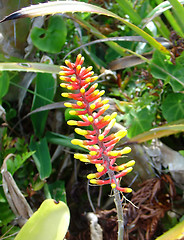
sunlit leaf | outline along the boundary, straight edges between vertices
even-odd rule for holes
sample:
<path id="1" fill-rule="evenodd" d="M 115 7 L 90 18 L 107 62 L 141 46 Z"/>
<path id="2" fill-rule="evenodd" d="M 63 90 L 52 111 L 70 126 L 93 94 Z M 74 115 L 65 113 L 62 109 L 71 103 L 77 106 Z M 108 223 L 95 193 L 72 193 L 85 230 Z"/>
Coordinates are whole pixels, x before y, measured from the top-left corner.
<path id="1" fill-rule="evenodd" d="M 55 200 L 51 199 L 47 199 L 42 203 L 40 207 L 32 216 L 26 223 L 22 228 L 19 233 L 16 237 L 15 240 L 60 240 L 64 239 L 66 233 L 69 225 L 70 214 L 67 205 L 63 202 L 56 202 Z"/>
<path id="2" fill-rule="evenodd" d="M 181 132 L 184 132 L 184 124 L 175 124 L 177 125 L 171 124 L 173 125 L 168 125 L 156 128 L 151 129 L 148 131 L 138 135 L 130 139 L 129 142 L 135 142 L 140 143 L 145 142 L 151 140 L 155 138 L 159 138 L 164 137 Z"/>
<path id="3" fill-rule="evenodd" d="M 155 239 L 157 240 L 177 240 L 181 239 L 182 240 L 184 236 L 184 221 L 183 221 L 179 223 L 168 231 L 159 237 Z"/>
<path id="4" fill-rule="evenodd" d="M 8 62 L 3 62 L 5 63 L 0 63 L 0 71 L 15 71 L 32 72 L 50 73 L 55 73 L 57 74 L 60 70 L 59 66 L 55 65 L 40 63 L 15 63 L 17 62 L 12 63 Z"/>

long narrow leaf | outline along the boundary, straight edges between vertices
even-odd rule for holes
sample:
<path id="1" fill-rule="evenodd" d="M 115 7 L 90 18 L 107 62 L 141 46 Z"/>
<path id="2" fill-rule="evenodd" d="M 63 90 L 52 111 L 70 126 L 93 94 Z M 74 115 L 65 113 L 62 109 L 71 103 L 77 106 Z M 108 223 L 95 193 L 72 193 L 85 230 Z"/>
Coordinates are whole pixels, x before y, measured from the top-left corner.
<path id="1" fill-rule="evenodd" d="M 163 13 L 174 30 L 180 34 L 182 36 L 184 36 L 184 32 L 183 32 L 181 27 L 177 22 L 173 15 L 172 14 L 169 10 L 171 7 L 172 9 L 172 5 L 167 1 L 162 2 L 162 0 L 156 0 L 157 4 L 160 4 L 155 8 L 153 9 L 147 17 L 147 18 L 151 20 L 152 19 L 154 19 L 154 17 L 159 15 Z M 181 4 L 184 4 L 184 0 L 180 0 Z"/>
<path id="2" fill-rule="evenodd" d="M 107 38 L 99 39 L 89 42 L 85 44 L 83 44 L 69 52 L 64 58 L 65 59 L 72 53 L 78 51 L 78 50 L 91 45 L 104 42 L 116 41 L 133 42 L 143 42 L 147 43 L 147 41 L 143 38 L 140 36 L 124 36 L 120 37 L 111 37 Z M 172 47 L 172 43 L 166 39 L 162 37 L 158 37 L 160 38 L 156 38 L 157 41 L 161 43 L 164 47 L 168 48 L 167 49 Z M 128 52 L 128 49 L 127 50 Z"/>
<path id="3" fill-rule="evenodd" d="M 52 73 L 58 74 L 58 73 L 60 70 L 59 66 L 55 65 L 40 63 L 19 63 L 13 62 L 15 63 L 3 62 L 5 63 L 0 63 L 0 71 L 18 71 L 35 72 L 50 73 L 54 74 Z"/>
<path id="4" fill-rule="evenodd" d="M 0 22 L 26 17 L 34 17 L 46 15 L 51 14 L 61 13 L 72 12 L 70 13 L 77 12 L 87 12 L 100 14 L 108 16 L 117 19 L 129 27 L 139 35 L 146 39 L 151 45 L 160 51 L 166 54 L 169 54 L 169 51 L 147 33 L 135 25 L 127 21 L 114 13 L 100 7 L 90 4 L 84 3 L 86 2 L 68 1 L 53 1 L 55 2 L 51 2 L 43 3 L 26 7 L 9 15 L 2 20 Z"/>
<path id="5" fill-rule="evenodd" d="M 176 13 L 182 28 L 183 33 L 184 31 L 184 26 L 183 19 L 184 13 L 184 9 L 181 3 L 177 0 L 169 0 L 169 1 L 174 8 L 174 9 Z"/>
<path id="6" fill-rule="evenodd" d="M 169 125 L 156 128 L 155 128 L 131 138 L 129 142 L 135 142 L 140 143 L 148 141 L 155 138 L 159 138 L 164 137 L 181 132 L 184 132 L 184 124 L 177 124 L 175 125 Z"/>
<path id="7" fill-rule="evenodd" d="M 46 138 L 41 138 L 39 142 L 35 142 L 32 137 L 31 140 L 29 147 L 31 151 L 35 151 L 34 155 L 33 153 L 33 158 L 37 167 L 37 168 L 39 172 L 40 177 L 42 180 L 49 177 L 51 173 L 52 169 L 51 163 L 51 159 L 48 147 L 48 144 Z"/>

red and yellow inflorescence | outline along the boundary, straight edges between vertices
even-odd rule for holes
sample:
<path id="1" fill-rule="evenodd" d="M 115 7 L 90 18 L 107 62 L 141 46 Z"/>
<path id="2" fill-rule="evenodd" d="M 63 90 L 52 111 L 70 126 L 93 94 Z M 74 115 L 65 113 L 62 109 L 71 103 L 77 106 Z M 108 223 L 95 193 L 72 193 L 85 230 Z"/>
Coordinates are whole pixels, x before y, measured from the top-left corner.
<path id="1" fill-rule="evenodd" d="M 118 141 L 125 136 L 127 132 L 126 129 L 118 131 L 117 133 L 110 133 L 111 128 L 115 125 L 117 113 L 115 112 L 110 115 L 104 115 L 105 112 L 109 107 L 107 99 L 102 100 L 101 96 L 106 92 L 97 90 L 98 84 L 93 82 L 99 78 L 97 76 L 93 76 L 94 72 L 92 71 L 92 67 L 84 68 L 82 65 L 84 61 L 84 57 L 79 54 L 76 59 L 76 63 L 72 63 L 68 60 L 64 61 L 67 66 L 61 66 L 60 79 L 65 83 L 61 83 L 61 87 L 66 88 L 69 90 L 74 90 L 74 93 L 62 93 L 62 96 L 76 100 L 76 103 L 65 102 L 65 106 L 74 109 L 70 111 L 70 115 L 76 115 L 82 120 L 78 121 L 69 119 L 68 124 L 78 126 L 74 131 L 78 134 L 84 136 L 86 140 L 73 139 L 72 142 L 74 145 L 78 145 L 89 150 L 89 154 L 83 154 L 77 153 L 73 156 L 83 162 L 95 164 L 97 171 L 98 172 L 89 174 L 87 177 L 92 184 L 100 185 L 111 184 L 111 188 L 127 193 L 132 191 L 132 189 L 120 187 L 120 179 L 132 170 L 132 167 L 135 163 L 134 159 L 128 162 L 119 166 L 115 164 L 117 158 L 132 151 L 130 147 L 125 147 L 124 149 L 116 151 L 112 149 Z M 85 130 L 78 127 L 89 126 L 91 125 L 93 130 Z M 109 176 L 108 179 L 103 180 L 99 178 L 105 175 Z"/>

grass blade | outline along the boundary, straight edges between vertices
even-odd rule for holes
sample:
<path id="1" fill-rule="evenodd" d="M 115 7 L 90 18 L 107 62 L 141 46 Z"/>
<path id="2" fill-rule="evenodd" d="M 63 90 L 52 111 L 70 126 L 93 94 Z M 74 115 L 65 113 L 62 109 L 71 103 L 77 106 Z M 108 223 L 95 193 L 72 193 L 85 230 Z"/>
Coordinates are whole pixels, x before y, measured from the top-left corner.
<path id="1" fill-rule="evenodd" d="M 59 70 L 60 72 L 60 67 L 56 65 L 47 64 L 41 63 L 31 63 L 33 62 L 28 63 L 24 63 L 8 62 L 3 62 L 5 63 L 0 63 L 0 71 L 16 71 L 33 72 L 50 73 L 54 74 L 52 73 L 58 74 Z"/>

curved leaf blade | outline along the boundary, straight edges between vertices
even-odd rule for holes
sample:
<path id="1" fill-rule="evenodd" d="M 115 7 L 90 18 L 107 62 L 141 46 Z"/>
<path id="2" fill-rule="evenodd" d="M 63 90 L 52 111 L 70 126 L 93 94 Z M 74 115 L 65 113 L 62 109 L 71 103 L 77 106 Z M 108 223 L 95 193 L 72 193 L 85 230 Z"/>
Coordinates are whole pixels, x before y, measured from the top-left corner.
<path id="1" fill-rule="evenodd" d="M 135 25 L 127 21 L 114 13 L 100 7 L 90 4 L 84 2 L 70 1 L 53 1 L 55 2 L 51 2 L 43 3 L 26 7 L 9 15 L 0 21 L 1 22 L 26 17 L 33 17 L 42 16 L 50 14 L 62 13 L 71 12 L 71 13 L 78 12 L 87 12 L 105 15 L 117 19 L 129 27 L 134 31 L 145 39 L 154 47 L 165 54 L 169 54 L 169 51 L 152 37 L 144 31 Z"/>
<path id="2" fill-rule="evenodd" d="M 47 64 L 41 63 L 35 63 L 29 62 L 25 63 L 7 62 L 3 62 L 5 63 L 0 63 L 0 71 L 15 71 L 32 72 L 36 72 L 58 74 L 59 70 L 60 72 L 60 67 L 56 65 Z"/>
<path id="3" fill-rule="evenodd" d="M 167 136 L 181 132 L 184 132 L 184 124 L 176 124 L 174 125 L 169 125 L 156 128 L 152 129 L 148 131 L 138 135 L 130 139 L 128 142 L 133 142 L 142 143 L 151 140 L 155 138 L 159 138 Z"/>

